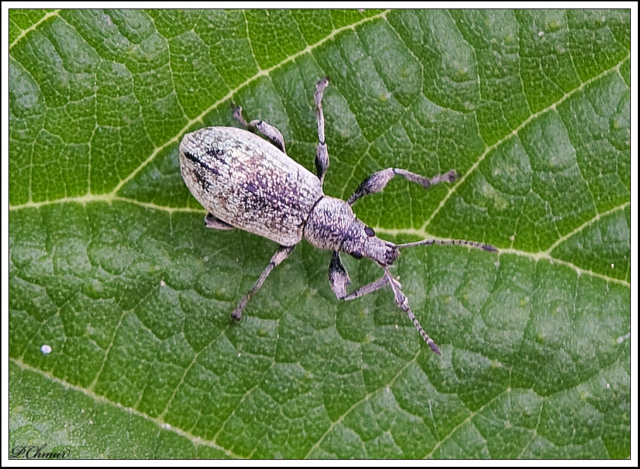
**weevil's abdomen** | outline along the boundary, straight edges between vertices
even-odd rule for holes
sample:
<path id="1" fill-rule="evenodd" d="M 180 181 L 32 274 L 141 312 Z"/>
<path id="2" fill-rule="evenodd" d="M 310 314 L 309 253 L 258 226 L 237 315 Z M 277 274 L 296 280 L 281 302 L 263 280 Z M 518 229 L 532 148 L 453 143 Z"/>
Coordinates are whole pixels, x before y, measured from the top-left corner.
<path id="1" fill-rule="evenodd" d="M 320 182 L 316 176 L 283 153 L 273 145 L 256 135 L 242 129 L 222 127 L 209 127 L 185 135 L 179 149 L 182 175 L 191 192 L 204 208 L 221 220 L 233 226 L 270 239 L 284 246 L 296 245 L 302 238 L 304 225 L 313 206 L 323 195 Z"/>

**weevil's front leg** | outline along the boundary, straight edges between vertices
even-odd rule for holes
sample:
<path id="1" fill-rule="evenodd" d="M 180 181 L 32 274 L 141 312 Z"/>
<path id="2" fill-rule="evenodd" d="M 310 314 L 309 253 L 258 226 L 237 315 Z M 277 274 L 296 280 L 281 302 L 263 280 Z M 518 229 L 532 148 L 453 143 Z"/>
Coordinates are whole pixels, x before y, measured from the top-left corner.
<path id="1" fill-rule="evenodd" d="M 325 142 L 324 127 L 324 119 L 322 106 L 321 102 L 323 97 L 324 89 L 329 85 L 329 77 L 324 77 L 316 83 L 315 103 L 316 105 L 317 118 L 318 136 L 319 142 L 317 146 L 317 153 L 315 163 L 318 178 L 319 178 L 322 186 L 324 180 L 325 174 L 329 165 L 329 157 L 327 147 Z"/>
<path id="2" fill-rule="evenodd" d="M 387 278 L 384 275 L 383 277 L 362 287 L 341 299 L 348 301 L 356 299 L 378 290 L 384 287 L 389 283 Z"/>
<path id="3" fill-rule="evenodd" d="M 221 230 L 233 230 L 235 227 L 221 220 L 209 212 L 204 219 L 206 227 L 209 228 Z"/>
<path id="4" fill-rule="evenodd" d="M 253 120 L 248 123 L 245 120 L 242 115 L 242 108 L 238 106 L 233 109 L 233 116 L 241 125 L 247 129 L 257 129 L 261 133 L 273 144 L 284 153 L 286 154 L 284 139 L 280 131 L 275 127 L 270 125 L 264 121 L 260 120 Z"/>
<path id="5" fill-rule="evenodd" d="M 330 284 L 337 298 L 342 300 L 349 301 L 363 296 L 379 289 L 387 285 L 388 280 L 385 276 L 372 283 L 368 284 L 349 294 L 346 293 L 346 287 L 351 284 L 349 276 L 341 262 L 339 255 L 339 253 L 334 251 L 332 257 L 329 269 Z"/>
<path id="6" fill-rule="evenodd" d="M 381 192 L 390 180 L 397 175 L 401 176 L 412 182 L 418 183 L 425 188 L 428 188 L 435 184 L 442 182 L 453 182 L 459 177 L 454 169 L 445 174 L 436 176 L 429 178 L 413 173 L 403 169 L 393 168 L 387 168 L 387 169 L 377 172 L 365 179 L 358 187 L 352 196 L 348 199 L 347 204 L 352 205 L 360 198 L 369 194 Z"/>
<path id="7" fill-rule="evenodd" d="M 232 313 L 233 318 L 239 321 L 242 316 L 242 312 L 251 298 L 261 287 L 272 270 L 288 257 L 294 249 L 296 245 L 288 247 L 281 246 L 272 257 L 270 262 L 252 288 L 239 303 L 237 308 Z"/>
<path id="8" fill-rule="evenodd" d="M 438 347 L 430 337 L 426 333 L 410 308 L 406 297 L 401 290 L 401 286 L 399 282 L 393 278 L 387 267 L 383 277 L 358 289 L 350 294 L 346 294 L 346 286 L 350 283 L 348 275 L 344 267 L 341 263 L 337 252 L 334 252 L 330 266 L 329 275 L 331 282 L 332 289 L 338 298 L 347 301 L 356 299 L 378 290 L 389 284 L 393 291 L 395 301 L 399 308 L 406 312 L 422 337 L 432 350 L 439 355 L 441 353 Z"/>
<path id="9" fill-rule="evenodd" d="M 329 278 L 331 287 L 337 298 L 342 300 L 346 295 L 346 287 L 351 284 L 349 276 L 340 259 L 339 252 L 333 251 L 332 257 L 329 268 Z"/>
<path id="10" fill-rule="evenodd" d="M 397 280 L 393 278 L 388 269 L 385 266 L 385 275 L 394 293 L 394 299 L 399 308 L 406 312 L 410 319 L 413 323 L 422 337 L 432 350 L 439 355 L 441 354 L 440 350 L 433 340 L 428 336 L 411 310 L 406 297 L 401 290 L 401 285 Z"/>

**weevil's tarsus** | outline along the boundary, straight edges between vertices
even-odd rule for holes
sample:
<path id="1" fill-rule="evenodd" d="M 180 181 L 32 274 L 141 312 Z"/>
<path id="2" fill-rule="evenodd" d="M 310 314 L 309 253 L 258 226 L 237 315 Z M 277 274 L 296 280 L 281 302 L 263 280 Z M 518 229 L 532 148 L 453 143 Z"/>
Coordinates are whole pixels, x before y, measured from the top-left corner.
<path id="1" fill-rule="evenodd" d="M 242 312 L 251 298 L 261 287 L 273 269 L 286 259 L 294 249 L 296 245 L 288 247 L 281 246 L 272 257 L 270 263 L 264 270 L 259 278 L 251 289 L 239 303 L 237 308 L 232 313 L 233 318 L 238 321 L 242 319 Z"/>
<path id="2" fill-rule="evenodd" d="M 453 182 L 459 177 L 455 170 L 451 170 L 447 173 L 429 178 L 419 175 L 403 169 L 395 168 L 387 168 L 387 169 L 374 173 L 363 181 L 358 187 L 352 196 L 348 199 L 347 204 L 352 205 L 360 198 L 373 193 L 377 193 L 382 191 L 390 180 L 397 175 L 401 176 L 410 181 L 421 185 L 425 188 L 428 188 L 435 184 L 442 182 Z"/>
<path id="3" fill-rule="evenodd" d="M 430 245 L 434 244 L 445 245 L 465 245 L 485 250 L 491 252 L 496 252 L 499 250 L 497 248 L 491 245 L 476 242 L 472 241 L 462 240 L 447 239 L 443 240 L 435 239 L 429 239 L 421 241 L 396 245 L 397 248 L 406 248 L 415 247 L 423 245 Z"/>
<path id="4" fill-rule="evenodd" d="M 346 287 L 350 285 L 351 281 L 347 272 L 340 259 L 339 252 L 334 251 L 331 260 L 329 268 L 329 278 L 331 287 L 337 298 L 342 299 L 347 296 Z"/>
<path id="5" fill-rule="evenodd" d="M 233 117 L 246 129 L 252 130 L 256 129 L 274 145 L 284 153 L 286 154 L 284 138 L 278 129 L 262 120 L 252 120 L 248 124 L 242 115 L 242 107 L 238 106 L 233 109 Z"/>
<path id="6" fill-rule="evenodd" d="M 329 77 L 324 77 L 316 83 L 315 101 L 316 107 L 317 118 L 318 136 L 319 142 L 317 146 L 317 153 L 315 163 L 318 178 L 323 185 L 325 175 L 329 164 L 329 157 L 327 147 L 325 142 L 324 125 L 324 118 L 322 106 L 322 100 L 325 88 L 329 85 Z"/>
<path id="7" fill-rule="evenodd" d="M 232 230 L 236 228 L 221 220 L 209 212 L 204 218 L 205 226 L 208 228 L 222 230 Z"/>
<path id="8" fill-rule="evenodd" d="M 403 310 L 407 314 L 422 337 L 429 346 L 433 352 L 439 355 L 441 354 L 440 350 L 433 340 L 426 333 L 410 308 L 406 297 L 401 290 L 401 284 L 392 276 L 387 267 L 385 267 L 385 276 L 393 291 L 395 301 L 399 308 Z"/>

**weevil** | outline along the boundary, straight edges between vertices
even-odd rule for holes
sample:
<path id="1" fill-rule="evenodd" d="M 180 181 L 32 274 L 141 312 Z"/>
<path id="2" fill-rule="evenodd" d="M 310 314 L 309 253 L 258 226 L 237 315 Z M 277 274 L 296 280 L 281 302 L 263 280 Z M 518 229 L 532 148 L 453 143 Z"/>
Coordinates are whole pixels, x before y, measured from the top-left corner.
<path id="1" fill-rule="evenodd" d="M 193 195 L 208 212 L 204 219 L 206 227 L 221 230 L 241 229 L 275 241 L 280 246 L 254 285 L 242 299 L 231 316 L 239 321 L 249 300 L 261 287 L 273 269 L 286 259 L 303 238 L 318 248 L 332 251 L 329 272 L 330 286 L 338 299 L 348 301 L 361 297 L 389 285 L 393 293 L 397 306 L 406 313 L 430 348 L 439 355 L 440 349 L 424 330 L 412 311 L 398 281 L 391 275 L 389 268 L 399 257 L 400 249 L 431 244 L 462 244 L 488 251 L 498 251 L 494 246 L 471 241 L 430 239 L 406 244 L 395 244 L 378 238 L 373 229 L 358 219 L 351 208 L 355 202 L 366 195 L 381 192 L 392 178 L 399 175 L 426 188 L 442 182 L 452 183 L 459 177 L 455 170 L 429 178 L 398 168 L 388 168 L 373 174 L 364 180 L 346 202 L 323 194 L 323 183 L 329 163 L 329 156 L 325 140 L 322 98 L 330 80 L 326 77 L 316 82 L 315 103 L 317 118 L 318 141 L 315 162 L 316 171 L 315 175 L 286 155 L 284 138 L 278 129 L 262 120 L 244 121 L 241 107 L 234 108 L 233 115 L 243 128 L 229 127 L 208 127 L 185 135 L 179 147 L 181 172 L 187 186 Z M 365 257 L 374 261 L 385 271 L 381 278 L 350 293 L 346 289 L 352 283 L 340 257 L 341 251 L 358 259 Z M 259 131 L 267 140 L 250 131 Z"/>

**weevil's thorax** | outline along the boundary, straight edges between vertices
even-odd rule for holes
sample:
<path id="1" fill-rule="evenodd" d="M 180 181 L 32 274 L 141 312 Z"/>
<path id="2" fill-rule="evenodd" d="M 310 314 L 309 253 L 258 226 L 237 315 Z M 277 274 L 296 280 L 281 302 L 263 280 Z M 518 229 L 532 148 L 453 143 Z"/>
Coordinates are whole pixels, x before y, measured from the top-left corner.
<path id="1" fill-rule="evenodd" d="M 362 257 L 370 258 L 382 266 L 391 265 L 399 256 L 399 250 L 394 244 L 380 239 L 375 234 L 373 230 L 357 218 L 350 207 L 345 201 L 326 196 L 315 205 L 307 221 L 304 232 L 304 237 L 314 246 L 323 249 L 345 252 L 358 259 Z"/>

